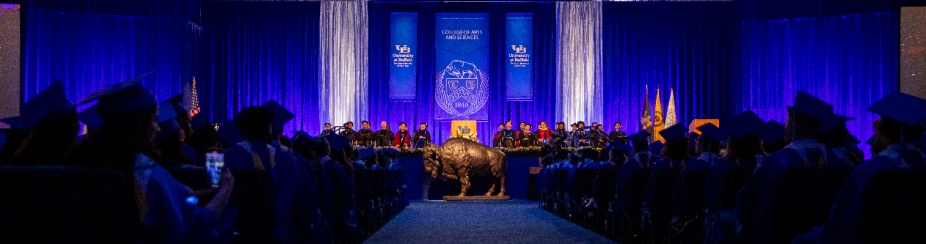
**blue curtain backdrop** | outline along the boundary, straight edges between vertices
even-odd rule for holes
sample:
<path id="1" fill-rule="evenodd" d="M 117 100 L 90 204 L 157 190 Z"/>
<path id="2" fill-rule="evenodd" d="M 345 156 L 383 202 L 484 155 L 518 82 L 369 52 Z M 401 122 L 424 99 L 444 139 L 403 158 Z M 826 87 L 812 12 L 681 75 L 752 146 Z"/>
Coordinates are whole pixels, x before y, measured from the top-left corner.
<path id="1" fill-rule="evenodd" d="M 432 3 L 404 4 L 371 3 L 370 8 L 370 32 L 370 117 L 375 127 L 381 121 L 387 121 L 393 130 L 397 130 L 399 121 L 409 123 L 409 130 L 415 130 L 420 122 L 428 122 L 433 142 L 440 144 L 451 136 L 450 121 L 434 121 L 434 85 L 436 74 L 434 68 L 434 18 L 436 12 L 487 12 L 490 16 L 490 58 L 489 65 L 491 93 L 487 104 L 490 121 L 482 121 L 477 123 L 480 142 L 489 143 L 496 130 L 496 125 L 509 119 L 515 122 L 523 121 L 535 124 L 543 119 L 552 125 L 554 116 L 555 82 L 555 6 L 551 3 L 517 4 L 492 3 L 488 4 Z M 533 52 L 534 70 L 534 99 L 530 101 L 508 101 L 505 97 L 505 64 L 507 60 L 504 45 L 506 12 L 522 12 L 533 13 L 534 48 Z M 417 91 L 417 99 L 413 101 L 390 100 L 388 82 L 389 54 L 390 12 L 418 12 Z"/>
<path id="2" fill-rule="evenodd" d="M 71 9 L 63 7 L 52 10 L 30 7 L 32 3 L 27 3 L 24 14 L 22 99 L 26 101 L 57 80 L 63 80 L 69 100 L 79 101 L 91 93 L 108 85 L 154 70 L 154 75 L 144 80 L 144 85 L 153 91 L 158 98 L 163 100 L 182 91 L 183 84 L 188 84 L 189 70 L 183 70 L 181 63 L 190 57 L 183 47 L 190 36 L 190 30 L 185 23 L 185 18 L 168 14 L 122 15 L 124 13 L 99 12 L 94 9 Z"/>
<path id="3" fill-rule="evenodd" d="M 655 102 L 655 89 L 660 87 L 662 106 L 665 113 L 669 95 L 669 88 L 674 88 L 676 93 L 677 122 L 686 125 L 694 118 L 722 118 L 733 113 L 729 105 L 735 92 L 731 87 L 733 81 L 732 68 L 736 62 L 736 8 L 733 2 L 604 2 L 603 7 L 603 73 L 604 121 L 607 131 L 613 129 L 614 122 L 621 122 L 628 133 L 639 131 L 642 112 L 645 85 L 650 87 L 648 101 L 651 110 Z"/>
<path id="4" fill-rule="evenodd" d="M 284 127 L 284 134 L 291 135 L 293 131 L 303 130 L 316 135 L 319 131 L 318 84 L 319 2 L 210 2 L 203 5 L 203 24 L 207 39 L 206 57 L 210 66 L 206 76 L 197 78 L 201 106 L 211 121 L 221 122 L 232 118 L 239 111 L 248 106 L 260 105 L 269 100 L 275 100 L 295 113 L 295 119 Z"/>
<path id="5" fill-rule="evenodd" d="M 878 117 L 865 109 L 890 92 L 897 91 L 898 20 L 896 12 L 878 12 L 872 13 L 825 17 L 798 18 L 775 20 L 742 20 L 740 27 L 742 34 L 741 95 L 740 109 L 752 109 L 765 119 L 786 120 L 786 105 L 792 105 L 796 90 L 803 90 L 833 104 L 837 113 L 856 118 L 848 123 L 849 131 L 863 141 L 873 134 L 871 127 L 873 120 Z"/>

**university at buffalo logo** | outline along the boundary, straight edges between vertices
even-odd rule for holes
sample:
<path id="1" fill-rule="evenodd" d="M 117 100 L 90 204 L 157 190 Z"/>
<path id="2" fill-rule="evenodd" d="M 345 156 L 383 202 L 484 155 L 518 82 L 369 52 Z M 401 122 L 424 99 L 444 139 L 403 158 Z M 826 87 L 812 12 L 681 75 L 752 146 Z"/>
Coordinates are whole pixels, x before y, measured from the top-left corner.
<path id="1" fill-rule="evenodd" d="M 441 109 L 456 118 L 465 117 L 473 114 L 479 111 L 483 108 L 487 101 L 489 93 L 488 77 L 472 63 L 459 60 L 455 60 L 446 66 L 444 70 L 438 74 L 436 88 L 436 100 Z"/>

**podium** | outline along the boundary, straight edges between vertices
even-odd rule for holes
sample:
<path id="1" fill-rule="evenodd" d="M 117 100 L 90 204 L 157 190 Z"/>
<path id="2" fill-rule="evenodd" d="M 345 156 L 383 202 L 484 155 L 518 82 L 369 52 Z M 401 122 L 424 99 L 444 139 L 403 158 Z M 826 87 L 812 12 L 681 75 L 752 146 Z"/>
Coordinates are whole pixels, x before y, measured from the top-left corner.
<path id="1" fill-rule="evenodd" d="M 451 120 L 451 138 L 466 138 L 474 141 L 478 141 L 477 138 L 478 133 L 477 132 L 477 120 Z M 469 132 L 467 133 L 460 128 L 468 128 Z"/>
<path id="2" fill-rule="evenodd" d="M 692 120 L 688 127 L 689 129 L 689 133 L 694 133 L 701 134 L 700 130 L 696 129 L 699 127 L 705 125 L 709 123 L 714 125 L 720 128 L 720 123 L 719 119 L 696 119 Z"/>

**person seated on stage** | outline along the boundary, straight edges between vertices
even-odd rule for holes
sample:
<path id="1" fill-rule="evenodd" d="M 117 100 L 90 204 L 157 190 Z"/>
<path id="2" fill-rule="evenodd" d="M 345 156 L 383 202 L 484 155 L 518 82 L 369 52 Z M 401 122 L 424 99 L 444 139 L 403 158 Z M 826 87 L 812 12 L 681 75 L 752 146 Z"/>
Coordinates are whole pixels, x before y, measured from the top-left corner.
<path id="1" fill-rule="evenodd" d="M 540 121 L 538 124 L 538 128 L 534 133 L 537 137 L 540 142 L 539 146 L 540 145 L 546 146 L 551 144 L 552 132 L 553 132 L 548 126 L 546 121 Z"/>
<path id="2" fill-rule="evenodd" d="M 854 243 L 879 240 L 862 240 L 863 209 L 860 203 L 864 201 L 862 194 L 869 180 L 878 172 L 893 171 L 921 171 L 926 169 L 926 155 L 914 145 L 924 131 L 923 122 L 926 116 L 922 111 L 926 111 L 926 100 L 899 92 L 895 92 L 886 96 L 871 106 L 866 110 L 881 115 L 873 124 L 874 134 L 873 146 L 882 149 L 879 153 L 855 168 L 841 186 L 839 193 L 833 205 L 828 219 L 822 227 L 817 228 L 795 239 L 793 243 Z M 921 240 L 922 236 L 890 236 L 896 240 Z M 908 235 L 919 234 L 908 232 L 900 232 Z"/>
<path id="3" fill-rule="evenodd" d="M 505 131 L 505 127 L 504 123 L 499 123 L 498 126 L 498 131 L 494 134 L 493 139 L 493 147 L 501 147 L 502 137 L 503 139 Z"/>
<path id="4" fill-rule="evenodd" d="M 621 131 L 623 125 L 619 122 L 615 122 L 614 127 L 615 130 L 611 132 L 608 136 L 611 142 L 618 142 L 622 143 L 627 144 L 628 140 L 627 141 L 627 136 L 625 132 Z"/>
<path id="5" fill-rule="evenodd" d="M 505 127 L 503 135 L 501 139 L 501 147 L 508 148 L 514 148 L 515 146 L 516 136 L 516 131 L 512 130 L 512 121 L 508 119 L 505 123 Z"/>
<path id="6" fill-rule="evenodd" d="M 341 131 L 337 134 L 339 135 L 349 139 L 349 143 L 353 145 L 354 143 L 357 139 L 356 131 L 353 130 L 353 122 L 349 121 L 345 123 L 344 122 L 342 131 Z"/>
<path id="7" fill-rule="evenodd" d="M 381 147 L 386 147 L 392 145 L 393 140 L 395 135 L 390 129 L 386 121 L 381 121 L 381 129 L 375 133 L 374 146 Z"/>
<path id="8" fill-rule="evenodd" d="M 136 83 L 123 82 L 107 87 L 85 99 L 84 102 L 99 100 L 96 106 L 98 115 L 103 121 L 99 130 L 76 148 L 68 158 L 70 164 L 77 166 L 110 168 L 122 172 L 129 181 L 125 182 L 135 191 L 136 212 L 132 213 L 138 220 L 137 230 L 145 235 L 139 236 L 141 242 L 176 243 L 202 243 L 227 242 L 233 230 L 221 227 L 231 225 L 223 221 L 235 219 L 233 214 L 225 215 L 225 208 L 234 187 L 234 178 L 228 168 L 223 168 L 218 189 L 214 197 L 203 207 L 196 205 L 198 199 L 192 194 L 192 190 L 178 181 L 166 170 L 157 164 L 155 160 L 159 154 L 154 147 L 154 136 L 160 130 L 157 126 L 158 105 L 153 94 L 147 89 Z"/>
<path id="9" fill-rule="evenodd" d="M 362 123 L 362 128 L 358 131 L 357 136 L 357 145 L 365 147 L 370 147 L 374 145 L 374 139 L 375 141 L 374 133 L 371 129 L 371 125 L 369 121 L 364 120 Z"/>
<path id="10" fill-rule="evenodd" d="M 329 134 L 334 133 L 332 126 L 332 125 L 333 124 L 325 122 L 327 123 L 324 123 L 324 127 L 325 129 L 319 134 L 322 136 Z"/>
<path id="11" fill-rule="evenodd" d="M 610 141 L 608 135 L 603 132 L 603 124 L 597 124 L 591 128 L 590 135 L 591 139 L 590 140 L 591 144 L 593 144 L 593 147 L 600 148 L 604 148 Z"/>
<path id="12" fill-rule="evenodd" d="M 539 143 L 538 138 L 531 131 L 531 125 L 529 124 L 525 124 L 520 134 L 518 139 L 519 143 L 519 147 L 528 147 L 537 146 Z"/>
<path id="13" fill-rule="evenodd" d="M 75 107 L 67 98 L 61 81 L 57 81 L 24 104 L 21 109 L 23 115 L 18 117 L 21 123 L 13 126 L 28 130 L 28 135 L 15 152 L 10 164 L 19 165 L 60 165 L 65 163 L 65 157 L 77 144 L 77 134 L 79 130 L 78 117 Z"/>
<path id="14" fill-rule="evenodd" d="M 431 141 L 431 136 L 430 134 L 427 130 L 427 123 L 423 122 L 421 122 L 419 126 L 419 128 L 414 134 L 412 138 L 414 141 L 416 149 L 417 148 L 423 148 L 425 145 L 433 143 Z"/>
<path id="15" fill-rule="evenodd" d="M 403 148 L 410 147 L 411 143 L 411 137 L 407 129 L 407 124 L 404 122 L 400 122 L 399 125 L 399 131 L 395 134 L 392 145 L 395 147 Z"/>
<path id="16" fill-rule="evenodd" d="M 833 106 L 802 91 L 798 91 L 792 107 L 788 107 L 788 119 L 785 126 L 785 138 L 791 142 L 783 149 L 764 158 L 758 165 L 756 170 L 740 191 L 736 201 L 735 216 L 740 226 L 736 235 L 745 242 L 774 241 L 769 238 L 781 241 L 789 241 L 796 236 L 780 236 L 775 227 L 779 221 L 770 212 L 775 210 L 773 203 L 777 201 L 776 196 L 777 188 L 785 171 L 789 170 L 812 169 L 847 169 L 848 165 L 829 162 L 834 157 L 827 157 L 824 146 L 817 142 L 819 129 L 842 117 L 833 113 Z"/>
<path id="17" fill-rule="evenodd" d="M 550 139 L 550 143 L 553 148 L 556 148 L 565 147 L 568 136 L 568 132 L 565 130 L 565 126 L 564 122 L 557 122 L 555 125 L 555 129 L 552 134 Z"/>
<path id="18" fill-rule="evenodd" d="M 579 121 L 576 123 L 576 127 L 573 132 L 571 140 L 572 140 L 572 147 L 578 147 L 589 146 L 588 140 L 589 134 L 585 127 L 585 125 L 583 121 Z"/>

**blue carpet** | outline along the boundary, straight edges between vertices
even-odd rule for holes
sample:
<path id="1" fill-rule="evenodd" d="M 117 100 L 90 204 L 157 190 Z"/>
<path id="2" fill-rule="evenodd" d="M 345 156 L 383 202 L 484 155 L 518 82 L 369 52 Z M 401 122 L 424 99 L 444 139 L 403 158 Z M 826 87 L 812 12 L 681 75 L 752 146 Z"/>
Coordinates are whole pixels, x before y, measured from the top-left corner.
<path id="1" fill-rule="evenodd" d="M 538 243 L 613 243 L 609 239 L 558 217 L 539 208 L 536 202 L 519 200 L 504 202 L 453 202 L 431 201 L 414 201 L 402 212 L 366 241 L 368 243 Z"/>

